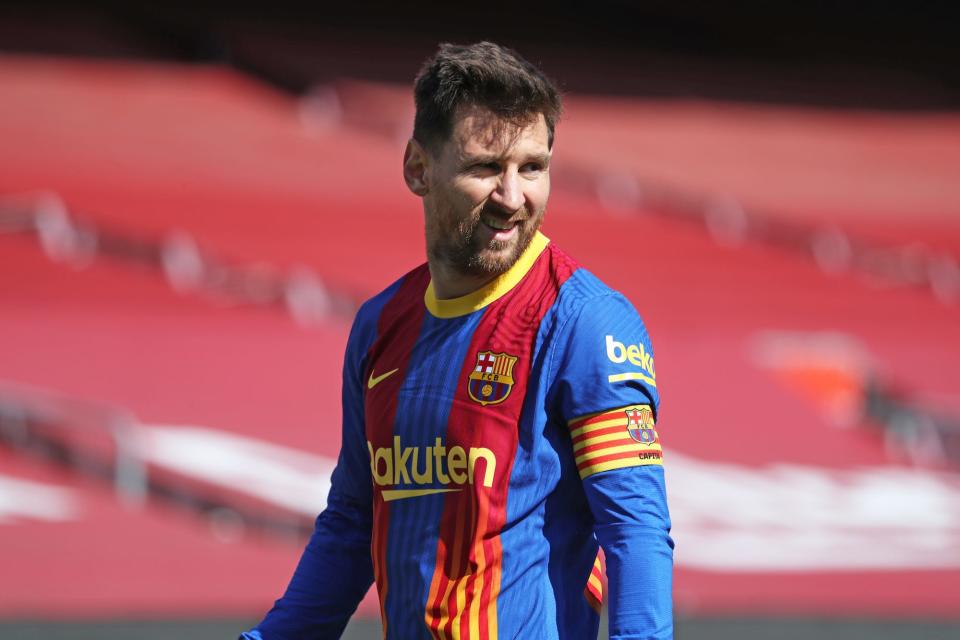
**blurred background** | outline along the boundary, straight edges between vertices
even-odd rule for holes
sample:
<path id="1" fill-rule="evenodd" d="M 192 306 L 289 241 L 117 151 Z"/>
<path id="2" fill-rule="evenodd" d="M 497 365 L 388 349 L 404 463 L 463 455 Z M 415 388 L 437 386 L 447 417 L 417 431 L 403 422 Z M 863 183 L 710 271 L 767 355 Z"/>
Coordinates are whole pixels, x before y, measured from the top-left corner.
<path id="1" fill-rule="evenodd" d="M 0 3 L 0 633 L 6 638 L 230 638 L 257 621 L 284 589 L 325 495 L 339 445 L 339 374 L 345 341 L 356 306 L 424 259 L 420 203 L 402 185 L 400 155 L 412 126 L 411 78 L 440 41 L 497 40 L 542 65 L 568 95 L 555 147 L 553 193 L 544 232 L 597 275 L 632 298 L 654 336 L 663 402 L 661 418 L 676 549 L 676 638 L 957 638 L 960 634 L 960 86 L 955 3 L 725 3 L 597 0 L 566 5 L 349 3 L 305 8 L 282 0 L 240 6 L 197 0 L 154 4 L 22 2 Z M 379 638 L 376 599 L 367 595 L 345 637 Z"/>

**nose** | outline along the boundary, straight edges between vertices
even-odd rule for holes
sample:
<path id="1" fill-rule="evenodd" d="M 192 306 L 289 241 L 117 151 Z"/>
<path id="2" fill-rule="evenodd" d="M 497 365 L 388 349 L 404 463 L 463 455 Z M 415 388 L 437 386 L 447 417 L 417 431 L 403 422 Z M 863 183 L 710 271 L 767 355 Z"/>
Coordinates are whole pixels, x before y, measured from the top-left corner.
<path id="1" fill-rule="evenodd" d="M 515 169 L 507 168 L 501 174 L 496 188 L 489 198 L 492 200 L 507 212 L 512 214 L 522 207 L 524 200 L 524 196 L 518 173 Z"/>

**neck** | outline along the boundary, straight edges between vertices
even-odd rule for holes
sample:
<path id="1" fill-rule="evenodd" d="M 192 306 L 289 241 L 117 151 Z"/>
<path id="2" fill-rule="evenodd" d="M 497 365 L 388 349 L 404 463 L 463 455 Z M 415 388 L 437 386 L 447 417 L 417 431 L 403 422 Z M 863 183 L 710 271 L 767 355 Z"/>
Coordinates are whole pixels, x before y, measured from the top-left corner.
<path id="1" fill-rule="evenodd" d="M 483 275 L 477 276 L 464 274 L 454 268 L 434 260 L 429 260 L 428 264 L 435 294 L 438 299 L 448 299 L 457 298 L 473 292 L 492 282 L 502 274 Z"/>

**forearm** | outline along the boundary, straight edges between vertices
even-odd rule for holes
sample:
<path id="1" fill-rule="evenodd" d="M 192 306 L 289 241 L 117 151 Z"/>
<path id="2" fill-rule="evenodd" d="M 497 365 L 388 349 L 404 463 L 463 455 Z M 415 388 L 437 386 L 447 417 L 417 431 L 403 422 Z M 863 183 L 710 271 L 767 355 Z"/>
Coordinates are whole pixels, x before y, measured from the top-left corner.
<path id="1" fill-rule="evenodd" d="M 673 638 L 672 597 L 673 543 L 666 528 L 653 526 L 620 523 L 596 527 L 596 533 L 606 556 L 606 570 L 608 582 L 610 640 L 642 639 L 647 640 L 664 640 Z"/>
<path id="2" fill-rule="evenodd" d="M 370 519 L 369 510 L 335 498 L 332 494 L 329 506 L 317 519 L 316 526 L 284 595 L 276 603 L 256 629 L 264 640 L 327 638 L 337 638 L 373 581 L 373 572 L 370 554 Z"/>
<path id="3" fill-rule="evenodd" d="M 611 640 L 672 640 L 672 594 L 673 542 L 670 536 L 671 523 L 667 506 L 663 469 L 660 465 L 649 465 L 593 475 L 584 483 L 595 519 L 594 532 L 605 553 L 608 584 L 609 624 Z"/>

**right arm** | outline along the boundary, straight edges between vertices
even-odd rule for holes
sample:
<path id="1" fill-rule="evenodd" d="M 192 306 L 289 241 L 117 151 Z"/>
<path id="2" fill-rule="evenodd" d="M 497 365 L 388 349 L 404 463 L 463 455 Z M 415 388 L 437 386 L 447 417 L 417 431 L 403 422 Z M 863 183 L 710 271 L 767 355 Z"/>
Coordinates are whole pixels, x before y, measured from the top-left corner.
<path id="1" fill-rule="evenodd" d="M 339 638 L 349 619 L 373 582 L 373 570 L 371 554 L 372 492 L 369 462 L 364 432 L 363 381 L 365 349 L 363 332 L 355 324 L 347 347 L 343 372 L 343 422 L 342 445 L 337 465 L 333 473 L 326 509 L 316 519 L 315 528 L 283 597 L 277 600 L 262 622 L 240 637 L 244 640 L 296 640 Z"/>

